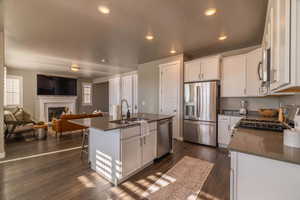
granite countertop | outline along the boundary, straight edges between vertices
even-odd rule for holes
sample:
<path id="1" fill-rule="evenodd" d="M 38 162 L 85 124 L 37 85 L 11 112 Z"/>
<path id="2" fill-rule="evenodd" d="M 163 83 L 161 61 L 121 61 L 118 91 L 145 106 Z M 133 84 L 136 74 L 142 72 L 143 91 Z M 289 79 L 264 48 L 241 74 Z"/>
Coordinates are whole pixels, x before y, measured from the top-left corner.
<path id="1" fill-rule="evenodd" d="M 283 133 L 279 132 L 268 131 L 258 130 L 252 129 L 238 128 L 235 133 L 228 147 L 229 150 L 232 151 L 240 152 L 268 158 L 277 160 L 296 164 L 300 164 L 300 148 L 296 148 L 285 146 L 283 143 Z"/>
<path id="2" fill-rule="evenodd" d="M 138 126 L 140 122 L 132 122 L 128 124 L 123 124 L 111 123 L 111 121 L 117 120 L 106 114 L 102 117 L 88 118 L 83 119 L 79 119 L 69 120 L 70 121 L 77 124 L 82 125 L 93 128 L 98 129 L 103 131 L 107 131 L 116 129 L 120 129 L 125 128 L 131 126 Z M 137 113 L 139 114 L 134 114 L 130 117 L 133 118 L 144 118 L 146 121 L 151 122 L 157 121 L 165 119 L 169 119 L 173 117 L 174 116 L 168 115 L 151 114 L 145 113 Z"/>

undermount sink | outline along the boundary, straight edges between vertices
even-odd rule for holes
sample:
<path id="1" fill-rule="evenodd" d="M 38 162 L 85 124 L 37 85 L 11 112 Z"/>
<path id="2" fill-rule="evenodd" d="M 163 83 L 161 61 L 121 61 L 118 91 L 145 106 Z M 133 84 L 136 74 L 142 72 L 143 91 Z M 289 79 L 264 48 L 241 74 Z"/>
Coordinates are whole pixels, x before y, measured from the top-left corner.
<path id="1" fill-rule="evenodd" d="M 123 124 L 129 124 L 144 120 L 148 120 L 145 118 L 129 118 L 131 119 L 119 120 L 110 121 L 110 123 Z"/>

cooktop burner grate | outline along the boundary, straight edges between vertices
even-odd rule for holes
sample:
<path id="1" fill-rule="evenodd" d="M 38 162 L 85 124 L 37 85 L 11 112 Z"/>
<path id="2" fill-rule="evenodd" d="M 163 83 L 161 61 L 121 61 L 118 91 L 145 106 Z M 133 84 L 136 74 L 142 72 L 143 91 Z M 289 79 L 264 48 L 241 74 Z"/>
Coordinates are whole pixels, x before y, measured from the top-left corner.
<path id="1" fill-rule="evenodd" d="M 272 131 L 283 132 L 284 128 L 285 130 L 286 128 L 281 122 L 277 121 L 260 120 L 252 119 L 242 119 L 238 125 L 238 127 L 245 128 L 257 129 L 262 130 L 267 130 Z"/>

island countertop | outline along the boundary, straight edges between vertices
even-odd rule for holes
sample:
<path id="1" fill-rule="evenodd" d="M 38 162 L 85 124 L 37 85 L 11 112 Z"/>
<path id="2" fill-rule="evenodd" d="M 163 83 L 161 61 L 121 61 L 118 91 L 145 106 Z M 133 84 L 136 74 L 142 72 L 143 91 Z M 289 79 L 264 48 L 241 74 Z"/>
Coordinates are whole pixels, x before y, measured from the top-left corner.
<path id="1" fill-rule="evenodd" d="M 82 119 L 78 119 L 68 120 L 74 123 L 92 128 L 98 129 L 103 131 L 107 131 L 116 129 L 120 129 L 125 128 L 131 126 L 138 126 L 140 122 L 132 122 L 128 124 L 124 124 L 112 123 L 111 121 L 117 120 L 119 119 L 114 119 L 106 113 L 103 117 L 87 118 Z M 137 113 L 139 114 L 134 114 L 130 117 L 133 118 L 143 118 L 148 122 L 152 122 L 171 118 L 174 116 L 168 115 L 153 114 L 145 113 Z"/>
<path id="2" fill-rule="evenodd" d="M 267 131 L 251 129 L 242 128 L 238 128 L 235 133 L 228 147 L 229 150 L 264 157 L 281 161 L 288 162 L 296 164 L 300 164 L 300 148 L 296 148 L 285 146 L 283 143 L 283 133 L 279 132 Z"/>

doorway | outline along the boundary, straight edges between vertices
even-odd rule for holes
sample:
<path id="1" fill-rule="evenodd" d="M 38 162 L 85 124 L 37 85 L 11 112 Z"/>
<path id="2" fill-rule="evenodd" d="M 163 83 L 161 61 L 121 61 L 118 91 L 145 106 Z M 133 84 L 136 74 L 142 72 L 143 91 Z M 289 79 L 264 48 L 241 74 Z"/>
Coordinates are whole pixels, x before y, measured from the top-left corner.
<path id="1" fill-rule="evenodd" d="M 160 79 L 159 88 L 159 114 L 166 115 L 172 115 L 174 116 L 173 121 L 173 138 L 178 139 L 180 139 L 180 132 L 181 128 L 180 124 L 180 112 L 181 114 L 180 104 L 180 61 L 177 61 L 173 62 L 159 65 L 159 72 L 160 76 L 159 81 Z"/>

